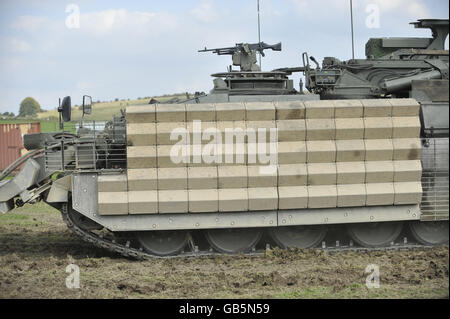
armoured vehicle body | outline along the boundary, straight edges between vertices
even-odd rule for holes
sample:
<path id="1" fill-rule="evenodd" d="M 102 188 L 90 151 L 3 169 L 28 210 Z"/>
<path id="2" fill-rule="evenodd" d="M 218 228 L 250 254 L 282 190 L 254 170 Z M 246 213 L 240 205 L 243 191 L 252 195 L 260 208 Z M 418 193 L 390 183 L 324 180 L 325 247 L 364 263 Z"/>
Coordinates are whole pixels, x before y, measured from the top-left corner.
<path id="1" fill-rule="evenodd" d="M 280 247 L 313 248 L 323 241 L 330 227 L 345 228 L 353 241 L 364 247 L 383 247 L 392 245 L 405 227 L 423 245 L 448 243 L 448 121 L 443 120 L 443 114 L 448 114 L 448 54 L 443 56 L 441 47 L 426 47 L 427 52 L 416 54 L 417 48 L 405 48 L 403 43 L 426 43 L 417 39 L 413 41 L 393 41 L 402 48 L 388 53 L 394 58 L 359 60 L 342 63 L 325 64 L 312 70 L 305 57 L 305 67 L 280 69 L 271 75 L 281 75 L 285 84 L 289 72 L 304 71 L 306 76 L 306 87 L 315 94 L 289 94 L 283 89 L 262 94 L 260 88 L 234 95 L 233 87 L 227 86 L 226 101 L 220 101 L 220 88 L 215 88 L 212 94 L 179 104 L 156 104 L 128 107 L 121 116 L 106 123 L 84 122 L 75 128 L 75 133 L 57 133 L 25 136 L 25 146 L 31 151 L 0 175 L 0 210 L 5 212 L 16 206 L 41 200 L 60 210 L 67 226 L 84 239 L 97 245 L 129 256 L 142 257 L 177 255 L 190 245 L 195 253 L 199 238 L 206 238 L 210 248 L 223 253 L 250 252 L 266 233 Z M 219 52 L 246 52 L 250 57 L 250 71 L 239 71 L 238 78 L 251 71 L 250 83 L 260 76 L 254 65 L 253 54 L 247 44 Z M 415 26 L 432 26 L 435 31 L 430 46 L 439 36 L 443 21 L 421 20 Z M 70 119 L 70 99 L 64 99 L 60 109 L 63 119 Z M 1 181 L 3 177 L 22 164 L 23 168 L 13 179 Z M 400 90 L 383 91 L 385 84 L 402 83 Z M 435 71 L 440 73 L 425 81 L 416 77 Z M 370 67 L 379 76 L 375 82 L 365 73 Z M 90 112 L 90 98 L 82 103 L 86 113 Z M 402 72 L 391 70 L 389 63 L 401 65 Z M 405 51 L 415 52 L 405 57 L 397 51 Z M 447 91 L 447 100 L 441 98 Z M 233 101 L 232 97 L 244 97 Z"/>

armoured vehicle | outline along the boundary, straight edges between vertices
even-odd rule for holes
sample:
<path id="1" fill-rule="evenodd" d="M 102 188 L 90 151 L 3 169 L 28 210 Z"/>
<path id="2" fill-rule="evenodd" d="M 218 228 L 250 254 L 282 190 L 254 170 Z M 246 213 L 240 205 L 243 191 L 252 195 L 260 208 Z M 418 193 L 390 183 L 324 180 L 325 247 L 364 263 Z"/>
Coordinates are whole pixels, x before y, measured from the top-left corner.
<path id="1" fill-rule="evenodd" d="M 267 77 L 257 72 L 253 52 L 265 46 L 238 45 L 234 48 L 215 49 L 217 54 L 245 54 L 249 60 L 235 58 L 247 71 L 229 72 L 223 76 L 226 87 L 221 81 L 208 97 L 217 98 L 225 89 L 226 101 L 201 99 L 180 104 L 154 104 L 128 107 L 121 115 L 106 123 L 82 122 L 72 129 L 57 133 L 24 135 L 24 144 L 30 152 L 7 168 L 0 177 L 0 210 L 6 212 L 17 206 L 42 200 L 60 210 L 68 227 L 86 241 L 124 255 L 141 258 L 176 255 L 189 250 L 191 254 L 208 253 L 213 250 L 223 253 L 251 252 L 259 242 L 270 240 L 282 247 L 310 248 L 321 243 L 330 229 L 336 229 L 339 239 L 345 229 L 352 242 L 365 247 L 383 247 L 393 245 L 404 229 L 409 231 L 419 243 L 429 245 L 448 243 L 448 51 L 443 51 L 441 39 L 449 20 L 418 20 L 415 27 L 430 27 L 433 31 L 433 39 L 408 38 L 372 39 L 368 42 L 368 59 L 343 62 L 327 57 L 322 66 L 311 67 L 304 53 L 304 67 L 280 69 Z M 307 94 L 289 94 L 287 74 L 298 71 L 305 72 L 306 88 L 322 99 L 302 100 Z M 283 81 L 270 82 L 270 94 L 260 94 L 266 87 L 255 87 L 247 92 L 243 83 L 256 83 L 273 75 Z M 70 98 L 66 97 L 59 108 L 63 122 L 70 120 Z M 83 100 L 83 113 L 91 113 L 91 99 L 86 95 Z M 13 178 L 5 181 L 5 176 L 23 164 L 22 170 Z M 282 99 L 293 95 L 293 100 Z"/>

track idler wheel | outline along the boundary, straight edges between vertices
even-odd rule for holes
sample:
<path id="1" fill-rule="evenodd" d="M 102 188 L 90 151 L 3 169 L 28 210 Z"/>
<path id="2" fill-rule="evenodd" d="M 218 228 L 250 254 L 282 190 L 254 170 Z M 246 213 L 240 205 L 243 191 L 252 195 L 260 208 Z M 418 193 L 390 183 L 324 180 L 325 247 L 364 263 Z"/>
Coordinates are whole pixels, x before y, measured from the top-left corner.
<path id="1" fill-rule="evenodd" d="M 306 226 L 290 226 L 270 228 L 269 233 L 274 242 L 282 248 L 289 248 L 293 247 L 302 249 L 311 248 L 316 246 L 323 241 L 327 233 L 327 229 L 325 226 L 317 225 L 310 225 Z"/>
<path id="2" fill-rule="evenodd" d="M 449 222 L 447 221 L 410 221 L 408 224 L 410 232 L 417 241 L 425 245 L 440 245 L 449 243 Z"/>
<path id="3" fill-rule="evenodd" d="M 347 225 L 347 230 L 350 236 L 355 242 L 364 247 L 380 247 L 389 246 L 400 234 L 402 230 L 403 226 L 403 222 L 375 222 L 371 223 L 363 223 L 351 224 Z"/>
<path id="4" fill-rule="evenodd" d="M 217 251 L 220 252 L 230 254 L 242 253 L 251 251 L 259 241 L 262 235 L 262 230 L 255 228 L 250 228 L 246 229 L 213 229 L 205 231 L 205 236 L 210 245 Z"/>
<path id="5" fill-rule="evenodd" d="M 151 231 L 139 232 L 136 236 L 143 249 L 148 253 L 153 255 L 160 256 L 167 256 L 176 255 L 182 251 L 186 245 L 188 241 L 188 231 L 180 230 L 168 230 L 166 231 Z"/>

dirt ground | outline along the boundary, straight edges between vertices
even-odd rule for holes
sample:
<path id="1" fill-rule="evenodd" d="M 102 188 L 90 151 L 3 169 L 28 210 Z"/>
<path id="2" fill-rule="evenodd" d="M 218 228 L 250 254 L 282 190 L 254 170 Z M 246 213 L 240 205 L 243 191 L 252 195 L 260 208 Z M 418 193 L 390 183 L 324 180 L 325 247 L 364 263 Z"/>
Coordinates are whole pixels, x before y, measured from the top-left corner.
<path id="1" fill-rule="evenodd" d="M 63 223 L 58 212 L 43 204 L 27 206 L 4 215 L 0 214 L 0 298 L 7 298 L 449 298 L 449 249 L 445 247 L 407 251 L 371 252 L 342 252 L 332 254 L 317 250 L 297 251 L 270 250 L 261 256 L 230 256 L 137 261 L 124 258 L 96 248 L 72 235 Z M 380 266 L 380 288 L 368 289 L 365 284 L 368 274 L 364 271 L 369 263 Z M 70 289 L 66 287 L 66 267 L 70 264 L 76 264 L 80 270 L 80 289 Z"/>

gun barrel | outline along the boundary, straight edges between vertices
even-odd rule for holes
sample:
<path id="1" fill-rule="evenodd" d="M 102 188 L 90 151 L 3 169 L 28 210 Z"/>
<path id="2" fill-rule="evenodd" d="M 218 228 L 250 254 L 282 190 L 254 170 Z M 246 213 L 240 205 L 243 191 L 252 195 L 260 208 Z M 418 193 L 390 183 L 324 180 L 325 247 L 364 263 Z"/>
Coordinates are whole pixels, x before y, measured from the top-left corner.
<path id="1" fill-rule="evenodd" d="M 220 48 L 208 49 L 206 46 L 203 50 L 198 50 L 198 52 L 211 52 L 215 53 L 219 55 L 224 55 L 228 54 L 229 55 L 239 51 L 242 51 L 245 44 L 246 43 L 237 43 L 236 46 L 232 47 L 228 47 Z M 271 49 L 274 51 L 281 51 L 281 46 L 282 46 L 281 42 L 274 45 L 270 45 L 263 42 L 258 42 L 260 43 L 248 44 L 247 44 L 250 49 L 253 50 L 258 51 L 262 53 L 264 50 Z"/>

